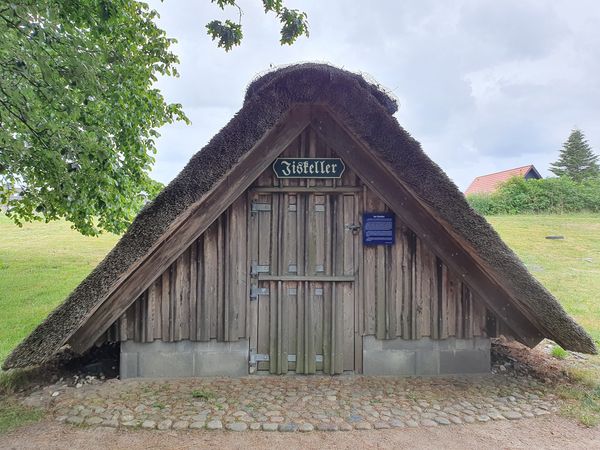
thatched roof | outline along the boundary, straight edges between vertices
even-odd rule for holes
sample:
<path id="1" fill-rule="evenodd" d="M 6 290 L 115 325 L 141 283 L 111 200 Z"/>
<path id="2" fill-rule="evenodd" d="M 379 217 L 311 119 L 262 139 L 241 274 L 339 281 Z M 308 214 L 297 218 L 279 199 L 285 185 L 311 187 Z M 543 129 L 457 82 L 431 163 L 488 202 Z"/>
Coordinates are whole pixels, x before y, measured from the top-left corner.
<path id="1" fill-rule="evenodd" d="M 307 103 L 326 105 L 358 137 L 396 173 L 415 195 L 435 212 L 440 220 L 452 226 L 452 231 L 471 245 L 483 261 L 494 269 L 501 279 L 510 281 L 507 289 L 519 300 L 517 306 L 526 316 L 535 318 L 542 334 L 568 349 L 590 353 L 597 352 L 592 339 L 564 310 L 552 295 L 534 279 L 512 251 L 507 247 L 485 219 L 472 210 L 459 190 L 440 168 L 425 155 L 420 146 L 398 123 L 392 114 L 396 111 L 396 102 L 381 89 L 358 75 L 324 64 L 302 64 L 273 71 L 254 81 L 248 88 L 243 107 L 221 131 L 200 151 L 192 157 L 189 163 L 155 200 L 144 208 L 115 247 L 87 278 L 73 291 L 67 299 L 14 350 L 4 363 L 3 368 L 20 367 L 39 364 L 48 359 L 64 345 L 73 333 L 85 324 L 86 318 L 101 304 L 120 282 L 128 269 L 145 258 L 154 244 L 160 240 L 173 222 L 183 215 L 229 171 L 294 105 Z"/>

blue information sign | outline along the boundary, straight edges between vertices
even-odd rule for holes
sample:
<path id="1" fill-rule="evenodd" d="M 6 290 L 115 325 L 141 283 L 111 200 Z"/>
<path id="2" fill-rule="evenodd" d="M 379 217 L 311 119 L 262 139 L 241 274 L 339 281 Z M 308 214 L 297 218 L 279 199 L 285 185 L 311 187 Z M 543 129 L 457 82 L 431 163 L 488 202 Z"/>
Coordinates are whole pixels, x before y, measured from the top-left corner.
<path id="1" fill-rule="evenodd" d="M 395 215 L 392 213 L 363 213 L 363 245 L 393 245 L 395 242 Z"/>

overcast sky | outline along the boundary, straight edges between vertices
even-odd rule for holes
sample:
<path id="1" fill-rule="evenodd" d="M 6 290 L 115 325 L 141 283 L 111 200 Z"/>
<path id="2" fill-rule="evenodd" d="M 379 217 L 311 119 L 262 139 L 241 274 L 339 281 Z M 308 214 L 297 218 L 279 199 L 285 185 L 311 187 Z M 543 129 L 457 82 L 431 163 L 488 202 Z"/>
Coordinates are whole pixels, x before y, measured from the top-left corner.
<path id="1" fill-rule="evenodd" d="M 264 14 L 259 0 L 239 0 L 243 13 L 244 40 L 241 46 L 227 53 L 215 45 L 205 33 L 205 23 L 216 18 L 237 20 L 237 10 L 221 11 L 208 0 L 151 0 L 149 4 L 160 12 L 159 25 L 180 42 L 172 49 L 180 58 L 180 78 L 161 79 L 158 84 L 169 102 L 181 102 L 193 125 L 178 124 L 162 128 L 153 177 L 167 184 L 184 166 L 192 155 L 223 127 L 241 106 L 246 87 L 253 78 L 273 66 L 306 61 L 327 62 L 349 70 L 368 74 L 395 94 L 401 105 L 395 117 L 422 145 L 426 153 L 445 170 L 461 189 L 465 189 L 474 176 L 533 163 L 544 176 L 549 175 L 549 163 L 556 160 L 562 144 L 574 127 L 582 129 L 596 153 L 600 152 L 600 2 L 596 0 L 489 0 L 420 1 L 286 0 L 287 7 L 304 10 L 309 16 L 310 38 L 302 38 L 291 47 L 279 45 L 279 25 L 273 16 Z"/>

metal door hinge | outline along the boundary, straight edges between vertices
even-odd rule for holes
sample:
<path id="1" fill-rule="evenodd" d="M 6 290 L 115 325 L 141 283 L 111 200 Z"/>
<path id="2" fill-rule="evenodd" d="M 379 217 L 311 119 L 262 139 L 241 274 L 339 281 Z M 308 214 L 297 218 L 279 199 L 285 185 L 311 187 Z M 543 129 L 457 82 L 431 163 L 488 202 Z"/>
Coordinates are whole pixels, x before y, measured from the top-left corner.
<path id="1" fill-rule="evenodd" d="M 259 362 L 267 361 L 271 360 L 268 354 L 260 354 L 256 353 L 254 349 L 252 349 L 251 348 L 249 361 L 250 365 L 255 365 Z"/>
<path id="2" fill-rule="evenodd" d="M 252 202 L 251 207 L 251 212 L 254 213 L 261 211 L 271 211 L 272 207 L 270 203 L 264 203 Z"/>
<path id="3" fill-rule="evenodd" d="M 260 273 L 270 273 L 270 265 L 261 265 L 253 264 L 251 267 L 251 276 L 255 276 L 259 274 Z"/>
<path id="4" fill-rule="evenodd" d="M 260 296 L 269 296 L 270 292 L 269 293 L 269 288 L 263 287 L 251 286 L 250 294 L 250 298 L 251 300 L 255 300 Z"/>

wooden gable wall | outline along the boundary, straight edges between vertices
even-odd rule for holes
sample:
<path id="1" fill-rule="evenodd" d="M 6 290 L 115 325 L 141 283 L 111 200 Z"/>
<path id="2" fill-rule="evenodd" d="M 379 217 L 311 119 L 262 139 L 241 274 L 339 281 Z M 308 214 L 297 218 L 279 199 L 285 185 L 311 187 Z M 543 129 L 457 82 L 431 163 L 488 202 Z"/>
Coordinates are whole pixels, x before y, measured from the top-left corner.
<path id="1" fill-rule="evenodd" d="M 253 217 L 248 205 L 258 196 L 269 197 L 274 204 L 275 198 L 303 193 L 315 194 L 325 199 L 341 194 L 355 197 L 358 217 L 365 211 L 374 212 L 390 211 L 389 207 L 358 178 L 348 166 L 341 180 L 276 179 L 270 167 L 195 241 L 191 244 L 163 274 L 138 298 L 101 339 L 112 341 L 132 339 L 139 342 L 192 340 L 197 341 L 232 341 L 249 337 L 255 327 L 253 303 L 250 297 L 252 263 L 248 249 L 250 222 Z M 355 331 L 359 335 L 374 335 L 380 339 L 429 337 L 440 340 L 448 337 L 467 338 L 486 335 L 486 324 L 492 316 L 464 282 L 432 253 L 427 243 L 419 239 L 397 216 L 396 221 L 396 244 L 392 246 L 363 246 L 361 242 L 356 243 L 355 265 L 356 315 Z M 337 157 L 309 126 L 281 155 L 287 157 Z M 265 245 L 277 246 L 277 238 L 270 235 L 271 221 L 261 231 Z M 271 290 L 271 302 L 275 303 L 276 290 Z"/>

